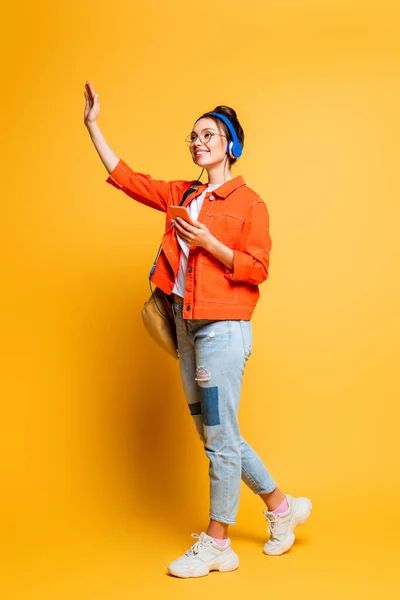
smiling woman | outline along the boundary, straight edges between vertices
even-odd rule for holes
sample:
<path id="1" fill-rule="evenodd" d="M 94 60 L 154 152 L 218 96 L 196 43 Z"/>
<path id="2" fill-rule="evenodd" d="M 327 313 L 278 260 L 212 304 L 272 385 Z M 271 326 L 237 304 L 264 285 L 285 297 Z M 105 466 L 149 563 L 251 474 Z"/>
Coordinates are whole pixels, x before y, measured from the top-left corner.
<path id="1" fill-rule="evenodd" d="M 193 157 L 197 158 L 203 155 L 210 155 L 213 153 L 212 143 L 214 137 L 226 138 L 227 142 L 222 141 L 223 155 L 228 154 L 229 167 L 235 163 L 242 153 L 244 142 L 244 132 L 237 118 L 236 112 L 231 108 L 223 105 L 215 108 L 213 111 L 203 114 L 196 122 L 193 130 L 186 140 L 190 147 Z M 214 152 L 219 148 L 215 145 Z"/>
<path id="2" fill-rule="evenodd" d="M 89 81 L 85 85 L 85 102 L 84 121 L 98 153 L 109 174 L 107 182 L 139 202 L 166 213 L 166 226 L 161 250 L 150 279 L 170 298 L 175 321 L 182 381 L 190 413 L 209 460 L 210 506 L 208 528 L 199 535 L 195 534 L 197 541 L 186 553 L 169 565 L 169 574 L 185 578 L 207 575 L 210 570 L 229 571 L 239 567 L 239 558 L 232 548 L 227 526 L 236 522 L 241 478 L 268 508 L 264 512 L 271 534 L 263 549 L 266 554 L 277 555 L 285 552 L 293 545 L 295 528 L 309 517 L 312 503 L 306 498 L 295 498 L 282 493 L 260 458 L 240 434 L 238 413 L 244 369 L 251 353 L 252 341 L 251 318 L 259 297 L 258 285 L 267 279 L 271 246 L 268 209 L 257 193 L 247 186 L 241 176 L 232 177 L 231 167 L 242 156 L 244 133 L 234 110 L 221 105 L 197 119 L 187 140 L 193 161 L 207 171 L 208 183 L 175 181 L 165 182 L 134 171 L 110 149 L 97 123 L 100 107 L 98 97 Z M 187 208 L 192 224 L 178 217 L 172 221 L 172 208 L 181 205 Z"/>

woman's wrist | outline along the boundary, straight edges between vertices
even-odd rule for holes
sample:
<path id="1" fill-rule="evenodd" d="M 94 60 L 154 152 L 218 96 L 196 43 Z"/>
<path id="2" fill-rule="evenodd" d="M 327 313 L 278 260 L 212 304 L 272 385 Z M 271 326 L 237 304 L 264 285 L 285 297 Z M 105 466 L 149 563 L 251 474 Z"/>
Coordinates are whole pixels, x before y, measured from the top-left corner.
<path id="1" fill-rule="evenodd" d="M 99 127 L 97 121 L 91 121 L 93 122 L 88 121 L 84 123 L 89 132 L 90 133 L 91 133 L 99 129 Z"/>
<path id="2" fill-rule="evenodd" d="M 203 246 L 206 251 L 214 255 L 214 253 L 216 250 L 217 244 L 219 243 L 217 239 L 213 236 L 211 234 L 205 245 Z"/>
<path id="3" fill-rule="evenodd" d="M 113 151 L 108 144 L 100 128 L 96 122 L 89 122 L 85 123 L 93 143 L 104 165 L 109 173 L 113 171 L 119 162 L 119 158 Z"/>
<path id="4" fill-rule="evenodd" d="M 205 249 L 211 254 L 223 263 L 228 269 L 233 270 L 233 250 L 218 240 L 212 235 L 209 242 L 206 246 Z"/>

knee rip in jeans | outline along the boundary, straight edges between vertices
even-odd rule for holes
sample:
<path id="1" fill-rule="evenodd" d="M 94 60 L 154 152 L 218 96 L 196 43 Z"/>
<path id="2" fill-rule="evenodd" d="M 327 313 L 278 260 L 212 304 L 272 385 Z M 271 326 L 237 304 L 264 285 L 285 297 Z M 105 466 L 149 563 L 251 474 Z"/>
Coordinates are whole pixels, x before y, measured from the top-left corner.
<path id="1" fill-rule="evenodd" d="M 202 366 L 198 366 L 196 371 L 196 375 L 195 379 L 196 381 L 207 382 L 211 380 L 211 374 Z"/>
<path id="2" fill-rule="evenodd" d="M 222 448 L 218 450 L 213 450 L 207 447 L 205 443 L 204 447 L 206 452 L 208 452 L 214 454 L 216 456 L 222 456 Z"/>

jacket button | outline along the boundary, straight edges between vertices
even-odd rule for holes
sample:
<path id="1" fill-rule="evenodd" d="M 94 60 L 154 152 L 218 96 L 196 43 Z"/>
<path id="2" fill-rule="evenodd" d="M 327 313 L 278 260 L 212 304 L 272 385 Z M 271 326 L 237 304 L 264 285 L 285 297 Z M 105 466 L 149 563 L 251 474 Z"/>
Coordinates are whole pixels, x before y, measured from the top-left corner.
<path id="1" fill-rule="evenodd" d="M 193 269 L 193 267 L 189 267 L 188 272 L 191 273 L 192 273 Z"/>
<path id="2" fill-rule="evenodd" d="M 189 304 L 186 308 L 187 311 L 190 311 L 191 307 Z"/>
<path id="3" fill-rule="evenodd" d="M 214 196 L 211 195 L 209 198 L 210 201 L 213 201 L 214 200 Z"/>

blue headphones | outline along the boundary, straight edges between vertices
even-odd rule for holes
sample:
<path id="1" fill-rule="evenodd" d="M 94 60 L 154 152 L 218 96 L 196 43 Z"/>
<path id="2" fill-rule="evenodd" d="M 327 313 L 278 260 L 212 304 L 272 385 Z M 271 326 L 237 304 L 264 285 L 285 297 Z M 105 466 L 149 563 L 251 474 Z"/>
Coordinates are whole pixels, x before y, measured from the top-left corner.
<path id="1" fill-rule="evenodd" d="M 208 116 L 213 116 L 219 119 L 224 122 L 226 126 L 227 126 L 233 140 L 228 143 L 227 152 L 231 158 L 235 159 L 239 158 L 242 154 L 242 146 L 239 140 L 236 132 L 233 126 L 226 116 L 215 112 L 211 112 Z"/>

